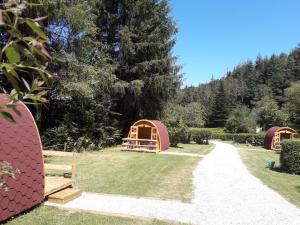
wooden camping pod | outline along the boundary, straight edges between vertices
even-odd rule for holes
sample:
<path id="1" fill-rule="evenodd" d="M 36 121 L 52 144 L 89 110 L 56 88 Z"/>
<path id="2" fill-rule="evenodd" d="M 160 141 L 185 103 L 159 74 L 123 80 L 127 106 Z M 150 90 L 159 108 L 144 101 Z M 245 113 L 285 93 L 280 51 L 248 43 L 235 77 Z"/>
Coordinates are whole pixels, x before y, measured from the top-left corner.
<path id="1" fill-rule="evenodd" d="M 293 129 L 289 127 L 271 127 L 267 132 L 264 141 L 264 147 L 267 149 L 276 150 L 280 151 L 281 150 L 281 146 L 280 142 L 285 139 L 299 138 L 299 134 Z"/>
<path id="2" fill-rule="evenodd" d="M 152 152 L 157 152 L 165 150 L 170 146 L 170 143 L 168 131 L 165 125 L 161 121 L 155 120 L 147 120 L 143 119 L 136 122 L 131 126 L 128 135 L 128 137 L 123 139 L 122 150 L 127 151 L 131 151 Z"/>
<path id="3" fill-rule="evenodd" d="M 0 163 L 7 162 L 16 172 L 16 180 L 6 175 L 3 177 L 8 187 L 8 190 L 0 189 L 0 222 L 8 219 L 41 203 L 46 196 L 61 190 L 67 187 L 72 186 L 74 173 L 75 173 L 76 153 L 42 151 L 42 146 L 39 132 L 33 117 L 29 109 L 21 102 L 16 102 L 16 108 L 20 113 L 20 117 L 11 109 L 6 110 L 12 115 L 16 122 L 12 123 L 0 116 Z M 58 165 L 61 167 L 51 164 L 46 164 L 44 165 L 43 154 L 49 156 L 58 156 L 73 157 L 72 166 L 66 166 Z M 45 177 L 44 168 L 51 167 L 56 170 L 61 168 L 65 170 L 67 168 L 71 170 L 72 176 L 71 178 L 58 177 Z M 0 94 L 0 105 L 9 102 L 8 96 L 4 94 Z"/>
<path id="4" fill-rule="evenodd" d="M 17 110 L 22 114 L 19 116 L 12 110 L 7 110 L 15 119 L 16 123 L 12 123 L 0 117 L 0 162 L 8 162 L 13 169 L 19 171 L 15 179 L 5 176 L 3 176 L 9 188 L 8 192 L 0 188 L 0 221 L 5 220 L 36 205 L 41 203 L 44 199 L 44 169 L 42 153 L 42 146 L 38 130 L 32 115 L 27 107 L 22 102 L 17 102 L 16 104 Z M 10 99 L 5 95 L 0 93 L 0 104 L 7 103 Z"/>

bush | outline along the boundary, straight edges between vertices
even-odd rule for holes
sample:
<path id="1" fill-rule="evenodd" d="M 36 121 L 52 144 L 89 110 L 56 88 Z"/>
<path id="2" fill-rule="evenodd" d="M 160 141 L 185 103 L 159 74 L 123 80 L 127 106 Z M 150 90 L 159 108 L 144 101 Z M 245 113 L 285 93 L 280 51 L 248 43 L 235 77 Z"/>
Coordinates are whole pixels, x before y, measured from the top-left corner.
<path id="1" fill-rule="evenodd" d="M 190 131 L 191 131 L 193 140 L 195 140 L 196 136 L 203 131 L 210 131 L 211 133 L 211 139 L 219 139 L 223 141 L 234 141 L 234 142 L 242 144 L 249 143 L 255 146 L 263 146 L 264 142 L 265 134 L 263 133 L 258 133 L 260 134 L 254 133 L 225 133 L 223 129 L 219 128 L 191 128 Z"/>
<path id="2" fill-rule="evenodd" d="M 280 154 L 280 161 L 282 169 L 283 169 L 288 172 L 300 175 L 300 139 L 297 139 L 293 140 L 286 140 L 281 143 L 282 147 L 282 150 Z"/>
<path id="3" fill-rule="evenodd" d="M 234 109 L 227 120 L 225 125 L 226 131 L 233 133 L 243 133 L 254 132 L 256 123 L 254 118 L 255 117 L 251 116 L 251 111 L 245 106 L 239 106 L 235 109 Z"/>
<path id="4" fill-rule="evenodd" d="M 210 140 L 212 136 L 212 132 L 209 130 L 200 130 L 193 136 L 193 140 L 198 144 L 209 144 L 209 140 Z"/>
<path id="5" fill-rule="evenodd" d="M 172 148 L 173 147 L 177 147 L 178 143 L 190 143 L 191 138 L 191 134 L 186 127 L 172 127 L 168 129 L 169 133 L 170 140 Z"/>

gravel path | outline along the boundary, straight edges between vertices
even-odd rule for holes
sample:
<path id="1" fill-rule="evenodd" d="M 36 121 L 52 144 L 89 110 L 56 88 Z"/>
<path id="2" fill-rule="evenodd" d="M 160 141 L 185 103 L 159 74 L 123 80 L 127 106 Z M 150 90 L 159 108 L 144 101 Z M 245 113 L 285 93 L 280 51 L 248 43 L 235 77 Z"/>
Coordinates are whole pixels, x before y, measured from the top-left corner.
<path id="1" fill-rule="evenodd" d="M 215 149 L 202 160 L 193 173 L 194 198 L 190 204 L 186 204 L 179 201 L 167 201 L 145 198 L 136 198 L 121 196 L 115 196 L 85 193 L 79 198 L 65 205 L 47 204 L 64 208 L 77 209 L 119 214 L 142 217 L 146 217 L 194 224 L 215 225 L 239 224 L 244 225 L 300 225 L 300 210 L 295 206 L 291 204 L 278 194 L 264 185 L 262 182 L 250 174 L 242 162 L 235 147 L 231 145 L 219 142 L 214 142 L 216 145 Z"/>

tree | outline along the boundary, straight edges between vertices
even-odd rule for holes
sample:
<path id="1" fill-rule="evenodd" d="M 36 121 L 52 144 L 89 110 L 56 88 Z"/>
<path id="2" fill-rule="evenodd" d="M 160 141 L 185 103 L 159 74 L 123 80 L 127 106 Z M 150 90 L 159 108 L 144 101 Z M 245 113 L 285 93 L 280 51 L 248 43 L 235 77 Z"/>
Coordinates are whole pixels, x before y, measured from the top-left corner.
<path id="1" fill-rule="evenodd" d="M 256 124 L 255 119 L 251 114 L 251 110 L 245 106 L 241 105 L 241 106 L 236 107 L 230 114 L 226 122 L 225 127 L 227 131 L 234 133 L 247 133 L 254 132 Z"/>
<path id="2" fill-rule="evenodd" d="M 180 123 L 182 126 L 189 127 L 203 127 L 205 122 L 205 112 L 204 108 L 200 103 L 192 102 L 186 106 L 182 106 L 175 103 L 169 103 L 165 109 L 164 115 L 163 119 L 168 127 L 177 127 Z"/>
<path id="3" fill-rule="evenodd" d="M 44 11 L 49 15 L 47 26 L 50 31 L 50 46 L 53 50 L 56 60 L 51 64 L 51 68 L 57 73 L 60 79 L 49 93 L 49 107 L 43 111 L 42 130 L 43 143 L 47 146 L 68 144 L 69 150 L 72 150 L 79 140 L 85 140 L 90 148 L 97 148 L 113 144 L 120 139 L 120 135 L 118 121 L 118 116 L 113 110 L 115 103 L 113 98 L 117 96 L 118 89 L 114 85 L 117 79 L 114 73 L 107 45 L 99 40 L 99 36 L 100 30 L 96 27 L 95 1 L 64 1 L 52 0 L 45 3 Z"/>
<path id="4" fill-rule="evenodd" d="M 262 100 L 257 103 L 257 107 L 256 109 L 258 113 L 257 114 L 257 120 L 258 124 L 266 130 L 271 127 L 276 126 L 281 126 L 286 125 L 287 119 L 288 117 L 284 112 L 280 110 L 275 100 L 268 97 L 264 97 Z"/>
<path id="5" fill-rule="evenodd" d="M 221 80 L 214 96 L 212 104 L 213 104 L 211 110 L 210 114 L 208 118 L 208 126 L 211 127 L 224 127 L 228 114 L 228 110 L 227 106 L 225 93 L 224 86 L 224 82 L 222 81 Z"/>
<path id="6" fill-rule="evenodd" d="M 292 126 L 298 129 L 300 129 L 300 117 L 299 119 L 300 111 L 300 97 L 299 99 L 300 91 L 300 82 L 294 82 L 296 83 L 292 83 L 291 87 L 287 88 L 284 92 L 285 101 L 284 106 L 284 110 L 288 113 L 290 122 Z"/>
<path id="7" fill-rule="evenodd" d="M 175 43 L 174 35 L 178 32 L 170 14 L 170 8 L 168 4 L 168 0 L 130 0 L 126 1 L 114 0 L 99 0 L 95 9 L 97 17 L 97 25 L 100 31 L 100 38 L 103 43 L 107 43 L 110 47 L 110 54 L 112 58 L 115 70 L 114 71 L 119 80 L 117 84 L 122 94 L 118 96 L 116 111 L 122 115 L 123 126 L 127 128 L 132 121 L 143 117 L 151 119 L 160 118 L 162 115 L 163 109 L 168 100 L 174 95 L 180 83 L 180 76 L 178 75 L 179 67 L 175 64 L 176 60 L 171 51 Z"/>

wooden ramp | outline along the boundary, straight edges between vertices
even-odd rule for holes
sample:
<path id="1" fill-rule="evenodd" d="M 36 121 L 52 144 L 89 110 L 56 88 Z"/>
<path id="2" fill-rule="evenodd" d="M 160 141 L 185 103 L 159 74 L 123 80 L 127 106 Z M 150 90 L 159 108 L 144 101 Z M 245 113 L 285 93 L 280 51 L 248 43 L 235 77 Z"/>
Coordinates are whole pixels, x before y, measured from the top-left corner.
<path id="1" fill-rule="evenodd" d="M 81 196 L 81 191 L 79 189 L 67 188 L 65 189 L 55 193 L 48 196 L 48 201 L 52 203 L 63 204 L 64 204 L 68 202 Z"/>
<path id="2" fill-rule="evenodd" d="M 57 177 L 55 177 L 45 176 L 45 197 L 46 197 L 56 192 L 66 188 L 69 187 L 71 187 L 73 182 L 71 178 Z"/>

